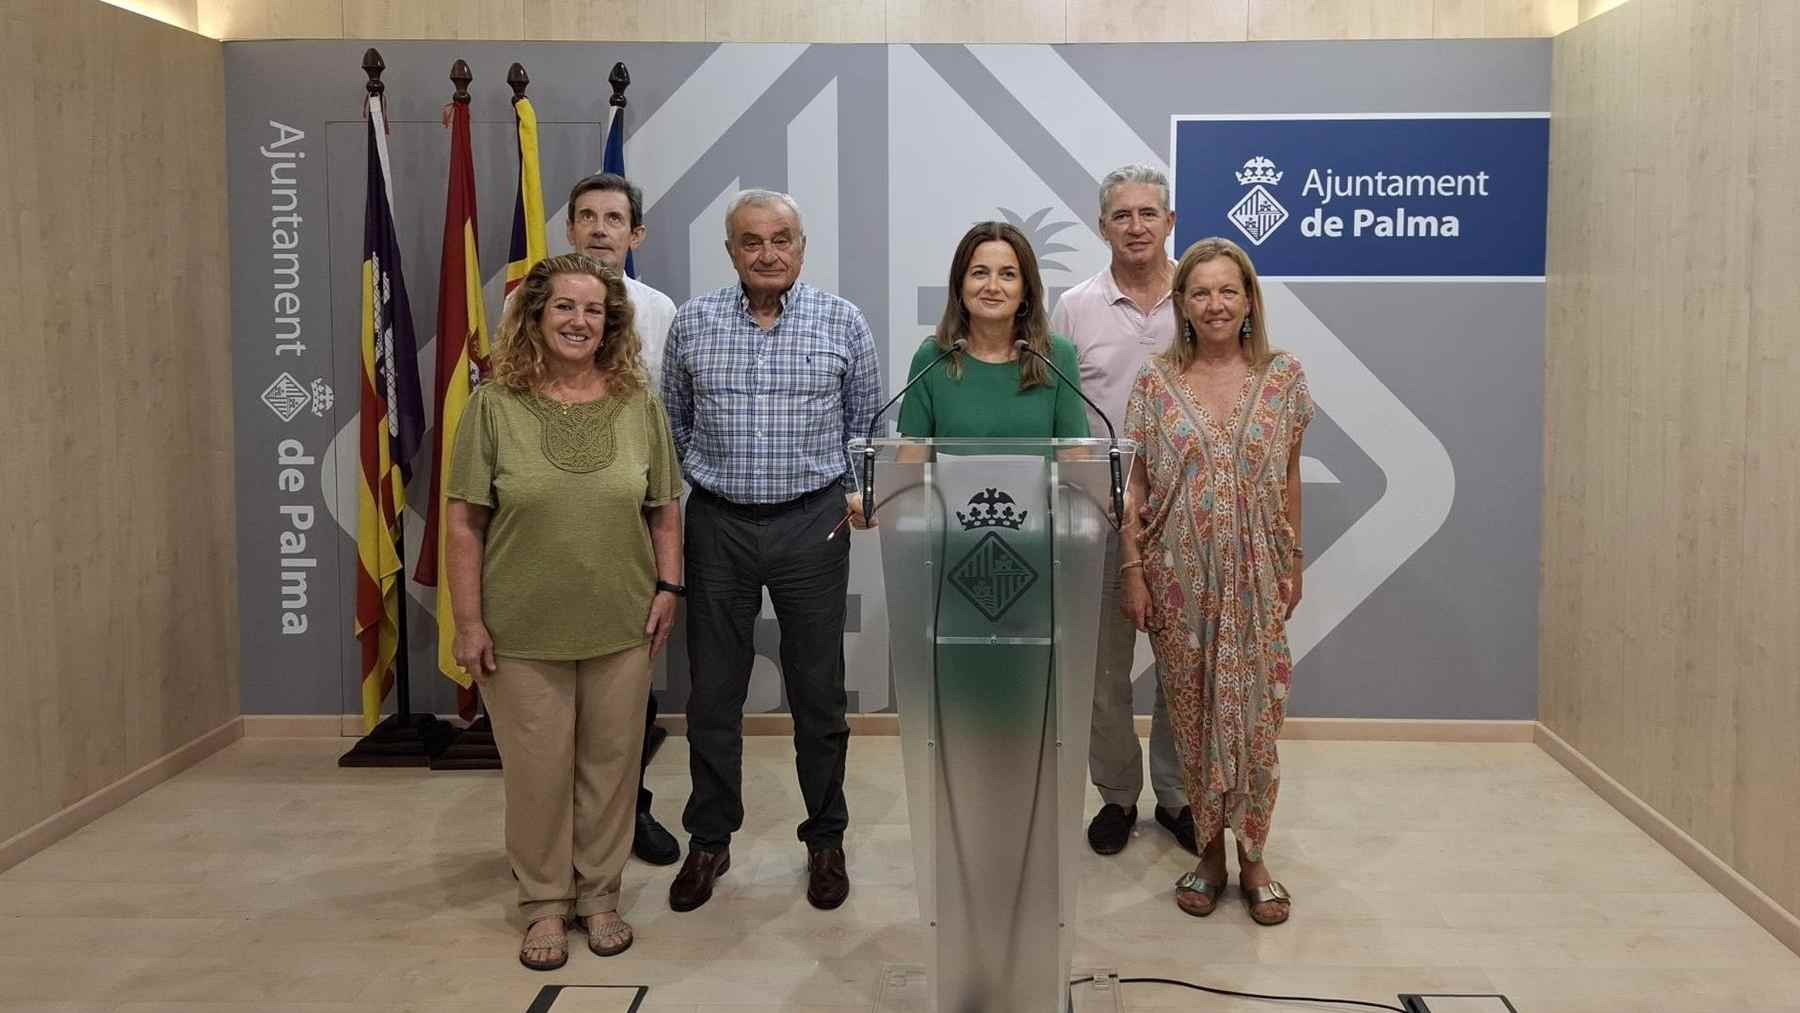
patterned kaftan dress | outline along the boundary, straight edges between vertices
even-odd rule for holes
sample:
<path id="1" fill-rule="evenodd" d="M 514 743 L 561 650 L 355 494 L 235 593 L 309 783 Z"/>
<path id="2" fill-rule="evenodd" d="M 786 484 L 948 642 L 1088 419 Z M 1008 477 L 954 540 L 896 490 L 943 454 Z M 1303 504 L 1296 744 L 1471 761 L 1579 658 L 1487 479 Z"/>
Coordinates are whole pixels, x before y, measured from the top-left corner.
<path id="1" fill-rule="evenodd" d="M 1151 598 L 1150 637 L 1160 666 L 1177 753 L 1182 764 L 1198 840 L 1207 843 L 1229 824 L 1251 861 L 1261 861 L 1279 785 L 1278 741 L 1292 672 L 1283 606 L 1294 565 L 1295 533 L 1284 512 L 1288 462 L 1315 410 L 1300 363 L 1291 355 L 1277 352 L 1261 374 L 1246 379 L 1230 419 L 1214 421 L 1173 367 L 1155 356 L 1138 372 L 1128 404 L 1124 435 L 1137 442 L 1149 479 L 1149 520 L 1140 547 Z"/>

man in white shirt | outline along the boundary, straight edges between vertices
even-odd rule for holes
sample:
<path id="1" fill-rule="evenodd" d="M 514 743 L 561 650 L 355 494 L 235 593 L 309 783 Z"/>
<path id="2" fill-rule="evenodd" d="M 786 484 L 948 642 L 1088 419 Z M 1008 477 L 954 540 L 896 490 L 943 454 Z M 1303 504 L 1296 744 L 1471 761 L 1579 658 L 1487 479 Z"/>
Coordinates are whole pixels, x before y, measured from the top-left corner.
<path id="1" fill-rule="evenodd" d="M 1112 417 L 1113 426 L 1121 428 L 1133 381 L 1145 360 L 1169 346 L 1175 334 L 1174 305 L 1169 292 L 1174 268 L 1164 247 L 1174 227 L 1167 176 L 1151 166 L 1129 165 L 1109 172 L 1101 181 L 1099 226 L 1113 253 L 1109 267 L 1065 292 L 1052 313 L 1052 329 L 1076 344 L 1082 388 Z M 1097 654 L 1089 773 L 1104 803 L 1087 830 L 1091 849 L 1105 856 L 1119 852 L 1129 841 L 1143 784 L 1142 750 L 1135 731 L 1132 680 L 1137 631 L 1120 611 L 1118 562 L 1115 549 L 1108 552 L 1101 604 L 1101 635 Z M 1150 744 L 1150 772 L 1158 823 L 1170 831 L 1187 850 L 1195 852 L 1194 827 L 1159 679 L 1154 706 Z M 1091 433 L 1106 433 L 1105 423 L 1089 409 Z"/>
<path id="2" fill-rule="evenodd" d="M 622 176 L 610 172 L 586 176 L 573 185 L 567 208 L 567 239 L 574 250 L 594 257 L 624 275 L 627 255 L 641 244 L 645 236 L 642 190 Z M 625 283 L 650 376 L 650 391 L 659 392 L 663 350 L 676 307 L 668 296 L 648 285 L 626 275 Z"/>
<path id="3" fill-rule="evenodd" d="M 660 390 L 663 350 L 676 307 L 666 294 L 625 274 L 626 257 L 645 239 L 642 190 L 619 174 L 601 173 L 587 176 L 573 184 L 567 206 L 567 239 L 575 251 L 591 256 L 619 272 L 624 279 L 649 376 L 649 389 L 653 395 Z M 657 865 L 672 864 L 681 857 L 679 842 L 656 820 L 651 811 L 652 794 L 642 784 L 641 776 L 632 851 L 642 860 Z M 642 762 L 645 767 L 667 733 L 655 724 L 658 703 L 652 691 L 646 713 L 647 724 Z"/>

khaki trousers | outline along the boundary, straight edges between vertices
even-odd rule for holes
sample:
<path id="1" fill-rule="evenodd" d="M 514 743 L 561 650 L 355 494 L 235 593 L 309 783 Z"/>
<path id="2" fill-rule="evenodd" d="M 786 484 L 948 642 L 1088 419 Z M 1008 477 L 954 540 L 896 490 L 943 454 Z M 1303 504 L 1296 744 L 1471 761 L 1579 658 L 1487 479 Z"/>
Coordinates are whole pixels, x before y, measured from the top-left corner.
<path id="1" fill-rule="evenodd" d="M 652 675 L 648 644 L 605 656 L 574 662 L 556 662 L 497 657 L 497 671 L 479 678 L 504 768 L 506 849 L 518 882 L 518 908 L 526 923 L 549 917 L 585 916 L 616 911 L 623 870 L 631 850 L 647 696 Z"/>
<path id="2" fill-rule="evenodd" d="M 1121 577 L 1118 566 L 1116 538 L 1108 544 L 1101 598 L 1089 759 L 1090 776 L 1104 803 L 1116 804 L 1128 809 L 1137 805 L 1143 788 L 1143 751 L 1135 729 L 1133 669 L 1138 630 L 1121 614 Z M 1153 706 L 1149 763 L 1152 789 L 1158 806 L 1177 812 L 1187 804 L 1183 769 L 1177 757 L 1159 670 Z"/>

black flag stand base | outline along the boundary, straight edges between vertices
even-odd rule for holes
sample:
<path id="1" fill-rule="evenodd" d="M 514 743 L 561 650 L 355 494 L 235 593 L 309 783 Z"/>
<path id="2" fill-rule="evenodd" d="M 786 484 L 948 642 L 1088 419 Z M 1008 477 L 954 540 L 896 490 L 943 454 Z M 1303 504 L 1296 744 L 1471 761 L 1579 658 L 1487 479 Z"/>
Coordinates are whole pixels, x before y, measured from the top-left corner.
<path id="1" fill-rule="evenodd" d="M 388 716 L 338 759 L 339 767 L 426 767 L 434 764 L 434 758 L 443 753 L 456 733 L 454 727 L 432 715 L 413 714 L 404 716 L 397 714 Z"/>
<path id="2" fill-rule="evenodd" d="M 456 733 L 446 748 L 431 758 L 429 766 L 433 770 L 497 770 L 502 768 L 501 758 L 494 737 L 490 719 L 482 707 L 475 720 L 466 728 Z M 477 690 L 476 701 L 479 708 L 481 699 Z"/>
<path id="3" fill-rule="evenodd" d="M 399 549 L 400 603 L 396 611 L 396 653 L 394 659 L 394 687 L 397 712 L 386 717 L 339 759 L 339 767 L 381 767 L 385 768 L 428 767 L 435 756 L 441 754 L 456 733 L 454 727 L 431 714 L 414 714 L 411 708 L 408 621 L 410 595 L 405 591 L 404 513 L 395 519 L 395 545 Z"/>

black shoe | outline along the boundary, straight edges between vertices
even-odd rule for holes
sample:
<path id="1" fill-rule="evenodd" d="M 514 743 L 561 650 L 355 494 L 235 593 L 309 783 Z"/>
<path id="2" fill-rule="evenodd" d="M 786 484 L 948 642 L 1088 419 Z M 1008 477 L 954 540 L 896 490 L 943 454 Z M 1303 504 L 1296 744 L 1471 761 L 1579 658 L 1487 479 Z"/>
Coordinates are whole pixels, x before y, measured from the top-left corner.
<path id="1" fill-rule="evenodd" d="M 706 903 L 712 895 L 716 880 L 727 872 L 730 866 L 729 847 L 711 851 L 696 846 L 691 847 L 686 861 L 670 886 L 669 897 L 671 909 L 678 912 L 691 911 Z"/>
<path id="2" fill-rule="evenodd" d="M 1116 804 L 1106 803 L 1092 819 L 1088 828 L 1087 835 L 1090 846 L 1097 854 L 1112 855 L 1122 851 L 1128 842 L 1137 818 L 1136 806 L 1126 809 Z"/>
<path id="3" fill-rule="evenodd" d="M 814 907 L 821 910 L 832 910 L 842 905 L 847 897 L 850 887 L 844 851 L 841 847 L 809 849 L 809 875 L 807 898 Z"/>
<path id="4" fill-rule="evenodd" d="M 672 834 L 663 827 L 649 810 L 637 812 L 632 849 L 634 854 L 647 863 L 660 866 L 672 864 L 681 858 L 681 850 L 679 844 Z"/>
<path id="5" fill-rule="evenodd" d="M 1171 833 L 1185 850 L 1198 855 L 1195 826 L 1191 806 L 1183 806 L 1176 814 L 1159 805 L 1155 809 L 1155 821 Z"/>

